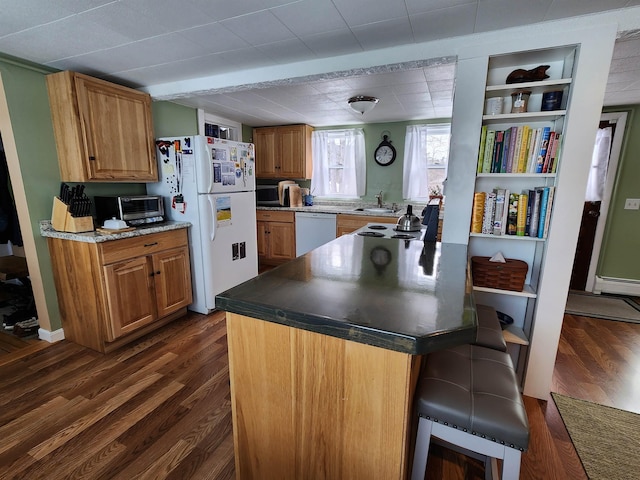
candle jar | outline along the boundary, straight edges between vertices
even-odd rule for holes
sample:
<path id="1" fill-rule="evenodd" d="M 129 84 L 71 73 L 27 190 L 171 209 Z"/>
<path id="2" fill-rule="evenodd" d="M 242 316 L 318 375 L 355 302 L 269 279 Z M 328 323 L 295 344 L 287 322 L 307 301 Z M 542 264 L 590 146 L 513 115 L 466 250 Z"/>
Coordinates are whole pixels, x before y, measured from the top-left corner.
<path id="1" fill-rule="evenodd" d="M 512 104 L 511 113 L 523 113 L 527 112 L 528 101 L 531 93 L 530 91 L 522 90 L 511 94 L 512 100 Z"/>

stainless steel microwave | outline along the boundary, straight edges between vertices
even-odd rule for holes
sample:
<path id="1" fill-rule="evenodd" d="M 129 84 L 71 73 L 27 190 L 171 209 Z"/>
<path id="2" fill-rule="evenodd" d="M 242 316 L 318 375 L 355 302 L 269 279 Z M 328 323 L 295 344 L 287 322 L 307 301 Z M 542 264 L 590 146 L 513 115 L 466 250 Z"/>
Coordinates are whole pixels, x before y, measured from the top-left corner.
<path id="1" fill-rule="evenodd" d="M 102 225 L 105 220 L 115 218 L 119 220 L 124 220 L 129 226 L 137 226 L 145 224 L 163 222 L 165 216 L 163 197 L 156 195 L 140 195 L 136 196 L 94 196 L 94 203 L 98 225 Z"/>

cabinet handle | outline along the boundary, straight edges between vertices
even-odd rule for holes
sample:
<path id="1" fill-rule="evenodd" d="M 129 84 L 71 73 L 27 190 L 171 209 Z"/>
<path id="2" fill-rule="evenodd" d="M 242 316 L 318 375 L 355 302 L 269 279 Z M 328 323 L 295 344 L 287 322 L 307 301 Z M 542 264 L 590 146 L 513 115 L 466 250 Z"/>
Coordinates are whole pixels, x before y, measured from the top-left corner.
<path id="1" fill-rule="evenodd" d="M 152 277 L 156 275 L 160 275 L 161 273 L 161 271 L 156 271 L 158 272 L 152 272 L 150 273 L 150 277 Z"/>
<path id="2" fill-rule="evenodd" d="M 152 242 L 154 243 L 144 244 L 144 247 L 148 247 L 153 246 L 158 244 L 158 242 Z"/>
<path id="3" fill-rule="evenodd" d="M 96 159 L 96 157 L 92 155 L 93 156 L 89 156 L 89 160 L 91 161 L 95 161 Z"/>

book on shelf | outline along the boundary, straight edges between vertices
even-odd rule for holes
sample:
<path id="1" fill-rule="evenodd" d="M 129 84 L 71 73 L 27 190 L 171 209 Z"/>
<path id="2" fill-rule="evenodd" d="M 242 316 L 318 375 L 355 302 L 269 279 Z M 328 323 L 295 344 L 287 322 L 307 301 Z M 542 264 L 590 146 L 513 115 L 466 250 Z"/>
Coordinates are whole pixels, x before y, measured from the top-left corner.
<path id="1" fill-rule="evenodd" d="M 517 136 L 519 127 L 515 126 L 510 128 L 510 137 L 509 144 L 510 142 L 508 153 L 507 163 L 506 170 L 507 173 L 512 173 L 513 169 L 513 160 L 516 149 Z"/>
<path id="2" fill-rule="evenodd" d="M 496 130 L 487 130 L 485 144 L 485 148 L 483 158 L 483 162 L 482 173 L 491 173 L 491 163 L 493 154 L 495 139 Z"/>
<path id="3" fill-rule="evenodd" d="M 510 144 L 511 128 L 504 131 L 503 149 L 501 158 L 500 165 L 499 173 L 507 173 L 508 171 L 507 169 L 508 157 L 510 150 Z"/>
<path id="4" fill-rule="evenodd" d="M 521 140 L 517 169 L 514 173 L 526 173 L 526 163 L 528 152 L 528 146 L 530 142 L 531 136 L 531 129 L 528 125 L 524 125 Z"/>
<path id="5" fill-rule="evenodd" d="M 549 227 L 552 208 L 554 198 L 555 190 L 555 186 L 550 186 L 547 198 L 547 202 L 543 228 L 542 237 L 540 238 L 547 238 L 548 234 Z"/>
<path id="6" fill-rule="evenodd" d="M 531 148 L 529 152 L 527 173 L 536 173 L 536 167 L 537 157 L 541 147 L 542 139 L 543 127 L 535 128 L 535 135 L 531 134 L 535 139 L 531 143 Z"/>
<path id="7" fill-rule="evenodd" d="M 527 209 L 528 201 L 528 193 L 520 193 L 518 199 L 517 211 L 516 234 L 518 236 L 525 236 L 526 224 Z"/>
<path id="8" fill-rule="evenodd" d="M 556 133 L 556 137 L 554 143 L 550 161 L 550 168 L 548 173 L 557 173 L 557 165 L 561 154 L 562 142 L 562 134 Z"/>
<path id="9" fill-rule="evenodd" d="M 482 230 L 481 234 L 493 234 L 493 225 L 495 212 L 496 200 L 496 196 L 495 192 L 487 192 L 485 198 L 484 213 L 483 217 Z"/>
<path id="10" fill-rule="evenodd" d="M 531 213 L 530 222 L 527 228 L 526 235 L 533 237 L 537 237 L 539 228 L 541 192 L 540 187 L 529 190 L 529 203 L 531 206 Z"/>
<path id="11" fill-rule="evenodd" d="M 481 135 L 478 156 L 477 173 L 482 173 L 484 154 L 486 140 L 486 136 L 488 127 L 484 124 L 481 129 Z"/>
<path id="12" fill-rule="evenodd" d="M 537 230 L 535 235 L 539 238 L 544 238 L 544 230 L 547 216 L 550 212 L 548 203 L 550 190 L 550 187 L 538 187 L 536 190 L 540 193 L 541 197 L 540 204 L 540 216 Z"/>
<path id="13" fill-rule="evenodd" d="M 491 165 L 490 173 L 500 173 L 501 164 L 501 160 L 503 152 L 504 131 L 496 131 L 495 136 L 495 140 L 493 153 Z"/>
<path id="14" fill-rule="evenodd" d="M 517 171 L 522 141 L 523 130 L 523 126 L 516 126 L 516 138 L 514 142 L 514 145 L 510 173 L 516 173 Z"/>
<path id="15" fill-rule="evenodd" d="M 545 160 L 547 156 L 547 150 L 549 145 L 550 135 L 551 134 L 550 127 L 544 127 L 542 133 L 541 142 L 536 161 L 536 168 L 535 173 L 543 173 L 544 168 Z"/>
<path id="16" fill-rule="evenodd" d="M 475 192 L 474 195 L 471 224 L 471 233 L 482 233 L 482 227 L 484 215 L 484 207 L 486 195 L 485 192 Z"/>
<path id="17" fill-rule="evenodd" d="M 518 209 L 519 195 L 515 193 L 511 193 L 509 196 L 508 212 L 507 223 L 507 235 L 517 235 L 517 221 Z"/>
<path id="18" fill-rule="evenodd" d="M 493 226 L 492 234 L 497 235 L 501 235 L 504 233 L 503 224 L 505 216 L 506 207 L 505 198 L 506 190 L 502 188 L 494 188 L 495 198 L 495 208 Z"/>

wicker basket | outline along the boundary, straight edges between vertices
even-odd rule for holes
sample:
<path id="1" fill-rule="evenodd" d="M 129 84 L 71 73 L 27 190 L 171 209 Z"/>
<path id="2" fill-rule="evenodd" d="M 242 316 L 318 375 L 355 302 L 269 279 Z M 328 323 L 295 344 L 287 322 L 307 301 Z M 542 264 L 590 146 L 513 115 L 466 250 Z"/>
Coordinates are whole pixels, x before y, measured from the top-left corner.
<path id="1" fill-rule="evenodd" d="M 484 257 L 474 256 L 471 258 L 472 266 L 473 286 L 485 287 L 513 291 L 522 291 L 527 273 L 528 269 L 527 263 L 520 260 L 510 259 L 506 259 L 506 263 L 489 261 L 490 257 Z"/>

